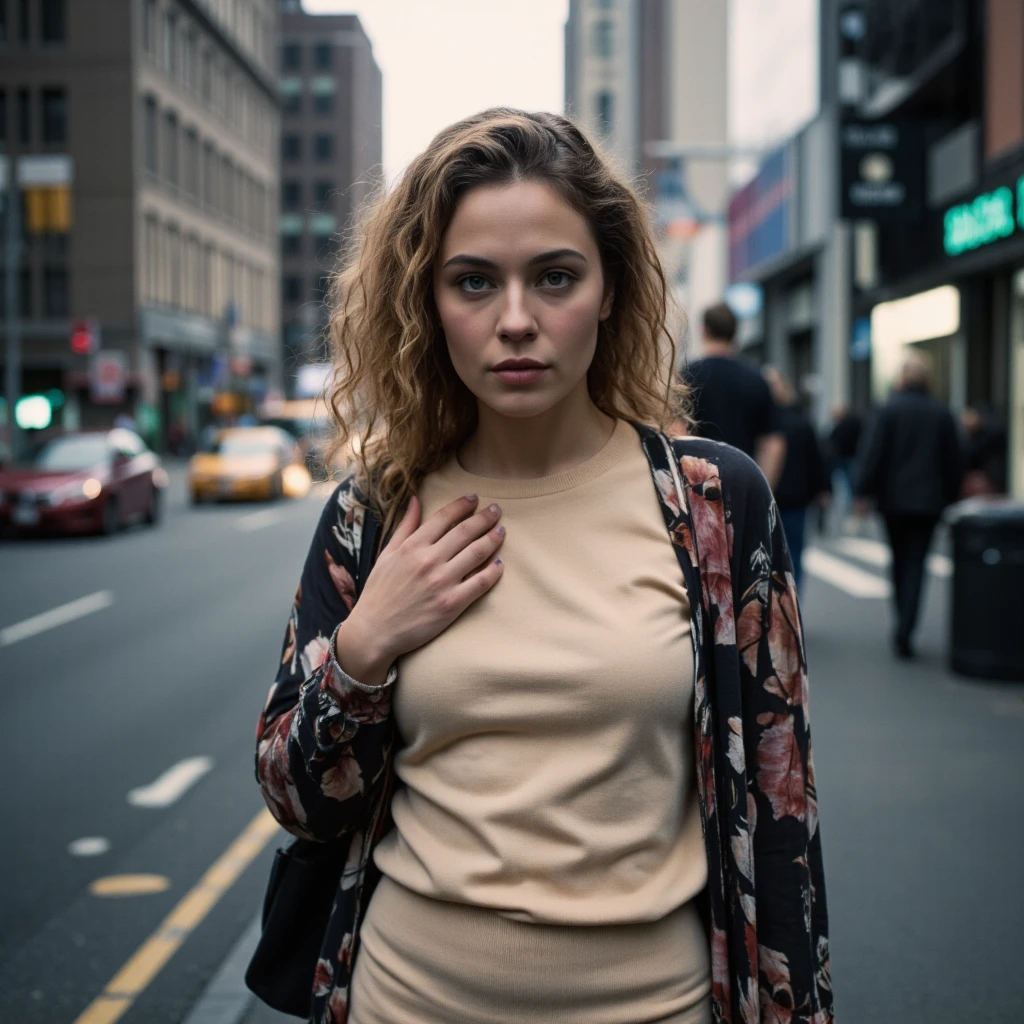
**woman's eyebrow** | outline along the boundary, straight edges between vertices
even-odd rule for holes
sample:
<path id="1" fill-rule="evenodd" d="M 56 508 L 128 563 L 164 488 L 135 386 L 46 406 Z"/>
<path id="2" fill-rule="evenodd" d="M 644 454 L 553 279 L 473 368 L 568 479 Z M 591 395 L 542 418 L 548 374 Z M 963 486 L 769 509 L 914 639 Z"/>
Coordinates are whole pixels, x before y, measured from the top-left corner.
<path id="1" fill-rule="evenodd" d="M 538 254 L 528 261 L 528 265 L 534 265 L 568 257 L 574 257 L 586 263 L 588 259 L 580 252 L 570 248 L 562 248 Z M 446 268 L 454 264 L 458 264 L 489 269 L 497 269 L 497 264 L 482 257 L 465 254 L 457 254 L 445 262 L 442 267 Z"/>

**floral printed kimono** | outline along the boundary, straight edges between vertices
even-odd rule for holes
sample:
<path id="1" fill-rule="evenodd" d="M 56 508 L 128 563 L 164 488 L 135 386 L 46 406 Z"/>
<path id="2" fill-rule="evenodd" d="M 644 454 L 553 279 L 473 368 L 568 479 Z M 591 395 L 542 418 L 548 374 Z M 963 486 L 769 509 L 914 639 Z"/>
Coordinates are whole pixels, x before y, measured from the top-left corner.
<path id="1" fill-rule="evenodd" d="M 833 1018 L 825 895 L 809 728 L 806 665 L 797 596 L 782 527 L 769 488 L 753 461 L 727 445 L 695 438 L 672 440 L 644 426 L 638 428 L 690 598 L 695 662 L 694 722 L 697 782 L 708 865 L 713 1018 L 716 1024 L 830 1024 Z M 288 624 L 281 665 L 257 729 L 257 779 L 275 819 L 296 836 L 317 840 L 348 839 L 348 854 L 313 982 L 313 1024 L 344 1024 L 360 926 L 379 875 L 372 860 L 375 845 L 389 828 L 396 731 L 390 709 L 390 687 L 366 688 L 346 675 L 329 654 L 329 637 L 355 603 L 365 507 L 352 479 L 342 482 L 324 510 L 306 562 Z"/>

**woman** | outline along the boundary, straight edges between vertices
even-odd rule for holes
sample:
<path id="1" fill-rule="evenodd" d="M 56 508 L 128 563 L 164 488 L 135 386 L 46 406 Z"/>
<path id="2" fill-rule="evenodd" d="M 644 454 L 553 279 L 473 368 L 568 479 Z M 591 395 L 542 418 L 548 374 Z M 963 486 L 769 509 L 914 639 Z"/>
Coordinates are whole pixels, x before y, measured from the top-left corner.
<path id="1" fill-rule="evenodd" d="M 319 1022 L 725 1022 L 832 1021 L 823 881 L 806 707 L 807 689 L 796 593 L 780 524 L 765 481 L 751 461 L 727 446 L 695 440 L 671 441 L 656 428 L 677 415 L 666 378 L 675 358 L 665 331 L 665 285 L 639 201 L 571 123 L 556 115 L 491 110 L 442 131 L 373 210 L 336 290 L 332 327 L 336 356 L 333 408 L 361 410 L 360 473 L 342 483 L 324 509 L 294 602 L 280 670 L 259 724 L 257 775 L 277 820 L 299 837 L 349 840 L 349 853 L 316 972 L 312 1020 Z M 379 514 L 388 541 L 365 579 L 358 579 L 364 525 Z M 339 411 L 342 444 L 350 427 Z"/>

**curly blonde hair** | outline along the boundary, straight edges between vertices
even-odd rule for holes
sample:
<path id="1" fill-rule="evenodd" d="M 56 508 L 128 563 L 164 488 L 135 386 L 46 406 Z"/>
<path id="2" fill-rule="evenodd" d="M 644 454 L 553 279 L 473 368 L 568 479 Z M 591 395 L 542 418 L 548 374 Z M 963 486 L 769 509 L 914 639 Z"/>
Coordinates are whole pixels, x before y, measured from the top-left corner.
<path id="1" fill-rule="evenodd" d="M 438 134 L 389 193 L 383 189 L 367 210 L 346 259 L 332 281 L 330 329 L 334 369 L 325 394 L 338 430 L 331 454 L 349 446 L 357 455 L 361 479 L 369 497 L 390 524 L 427 473 L 439 468 L 475 429 L 477 401 L 452 367 L 433 294 L 433 264 L 460 199 L 475 187 L 528 180 L 544 182 L 588 222 L 596 238 L 606 282 L 615 289 L 612 315 L 600 324 L 596 352 L 588 374 L 589 393 L 596 406 L 607 415 L 663 427 L 680 417 L 681 390 L 674 378 L 675 345 L 666 325 L 668 289 L 650 232 L 648 214 L 637 195 L 573 122 L 561 115 L 494 108 L 455 123 Z"/>

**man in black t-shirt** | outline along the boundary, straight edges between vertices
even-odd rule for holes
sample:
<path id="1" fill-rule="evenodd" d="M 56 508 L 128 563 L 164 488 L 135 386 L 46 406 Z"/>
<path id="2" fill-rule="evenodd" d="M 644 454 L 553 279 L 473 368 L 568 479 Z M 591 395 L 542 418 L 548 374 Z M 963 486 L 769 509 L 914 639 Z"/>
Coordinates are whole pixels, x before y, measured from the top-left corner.
<path id="1" fill-rule="evenodd" d="M 785 461 L 786 444 L 769 386 L 758 371 L 740 361 L 734 342 L 737 325 L 736 317 L 725 303 L 719 303 L 707 309 L 703 317 L 704 354 L 702 358 L 684 366 L 682 372 L 683 382 L 691 389 L 693 424 L 692 432 L 699 436 L 728 443 L 754 457 L 772 488 L 777 484 Z"/>

